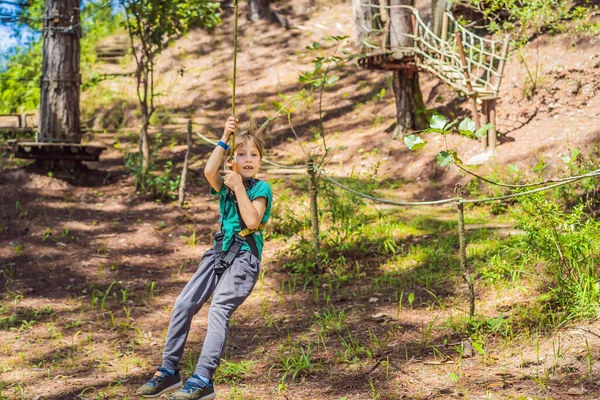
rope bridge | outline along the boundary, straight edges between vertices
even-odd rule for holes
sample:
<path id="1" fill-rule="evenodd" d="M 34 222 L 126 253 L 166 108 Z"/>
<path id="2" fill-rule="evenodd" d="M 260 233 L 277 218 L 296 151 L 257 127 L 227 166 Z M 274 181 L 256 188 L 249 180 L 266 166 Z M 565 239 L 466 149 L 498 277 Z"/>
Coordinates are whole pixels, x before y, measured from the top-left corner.
<path id="1" fill-rule="evenodd" d="M 509 36 L 502 40 L 491 40 L 477 35 L 463 27 L 450 13 L 446 12 L 442 24 L 442 32 L 440 36 L 436 35 L 420 16 L 418 10 L 414 7 L 398 5 L 387 5 L 385 0 L 354 0 L 360 44 L 363 50 L 363 57 L 360 62 L 362 67 L 387 69 L 384 61 L 400 60 L 408 55 L 414 55 L 417 66 L 434 74 L 452 87 L 469 95 L 476 95 L 480 98 L 498 97 L 499 90 L 509 43 Z M 413 34 L 402 34 L 392 26 L 389 15 L 392 9 L 404 9 L 411 14 Z M 391 48 L 391 35 L 398 36 L 408 36 L 414 43 L 413 47 Z M 461 53 L 464 54 L 465 64 L 461 59 Z"/>
<path id="2" fill-rule="evenodd" d="M 443 13 L 441 33 L 437 34 L 424 22 L 416 8 L 404 5 L 388 5 L 394 0 L 353 0 L 353 7 L 356 23 L 361 56 L 358 64 L 367 69 L 390 70 L 418 68 L 430 72 L 455 89 L 464 93 L 470 98 L 473 118 L 478 128 L 488 122 L 494 125 L 487 137 L 482 138 L 482 151 L 492 153 L 496 146 L 496 101 L 498 97 L 509 45 L 509 35 L 502 40 L 491 40 L 477 35 L 464 27 L 448 12 Z M 482 101 L 483 123 L 480 122 L 477 103 L 477 99 Z M 397 25 L 411 23 L 412 27 L 401 26 Z M 399 47 L 396 43 L 403 43 L 405 47 Z"/>

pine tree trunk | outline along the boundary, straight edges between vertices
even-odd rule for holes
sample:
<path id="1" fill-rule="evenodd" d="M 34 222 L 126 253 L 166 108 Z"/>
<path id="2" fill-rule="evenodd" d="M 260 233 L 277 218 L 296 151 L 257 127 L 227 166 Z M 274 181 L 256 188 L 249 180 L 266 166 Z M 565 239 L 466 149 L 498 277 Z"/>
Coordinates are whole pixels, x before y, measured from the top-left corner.
<path id="1" fill-rule="evenodd" d="M 77 25 L 80 19 L 80 0 L 46 0 L 44 14 L 42 79 L 40 85 L 41 94 L 40 111 L 40 124 L 37 140 L 41 142 L 57 142 L 80 143 L 81 139 L 80 134 L 80 47 L 81 27 Z"/>
<path id="2" fill-rule="evenodd" d="M 393 135 L 395 137 L 399 137 L 415 129 L 423 128 L 425 123 L 425 118 L 423 112 L 425 108 L 419 84 L 418 70 L 408 68 L 394 70 L 393 85 L 396 101 L 397 125 Z M 414 44 L 413 40 L 410 36 L 413 32 L 411 13 L 409 9 L 399 8 L 394 8 L 390 10 L 390 47 L 392 51 L 397 51 L 403 48 L 411 48 Z M 414 6 L 413 0 L 390 0 L 390 5 L 401 5 Z"/>

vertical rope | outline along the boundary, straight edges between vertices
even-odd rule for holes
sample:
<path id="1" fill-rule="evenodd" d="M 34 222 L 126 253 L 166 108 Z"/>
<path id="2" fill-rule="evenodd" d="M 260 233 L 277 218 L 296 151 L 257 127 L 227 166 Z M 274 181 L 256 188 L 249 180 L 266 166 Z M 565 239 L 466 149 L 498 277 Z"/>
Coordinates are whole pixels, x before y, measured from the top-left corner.
<path id="1" fill-rule="evenodd" d="M 232 102 L 231 106 L 232 112 L 232 116 L 235 117 L 236 113 L 235 107 L 236 97 L 237 66 L 238 34 L 238 0 L 234 0 L 234 22 L 233 61 L 233 71 L 232 94 Z M 233 170 L 237 172 L 237 164 L 235 160 L 234 153 L 235 139 L 235 135 L 231 135 L 230 140 L 230 156 L 233 161 Z"/>

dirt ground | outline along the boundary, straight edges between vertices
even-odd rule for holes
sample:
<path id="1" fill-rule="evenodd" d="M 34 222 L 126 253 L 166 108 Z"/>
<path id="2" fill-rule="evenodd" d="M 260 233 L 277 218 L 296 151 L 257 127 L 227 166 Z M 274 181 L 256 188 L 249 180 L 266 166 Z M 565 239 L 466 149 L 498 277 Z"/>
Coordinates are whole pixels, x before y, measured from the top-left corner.
<path id="1" fill-rule="evenodd" d="M 109 147 L 98 163 L 90 163 L 74 177 L 8 162 L 0 173 L 0 340 L 0 399 L 57 399 L 136 398 L 135 389 L 147 379 L 160 360 L 165 331 L 175 299 L 211 242 L 211 233 L 217 228 L 218 206 L 200 172 L 191 173 L 187 210 L 136 194 L 132 178 L 124 171 L 122 153 L 112 146 L 120 136 L 106 132 L 92 139 Z M 249 373 L 217 385 L 218 399 L 424 399 L 481 398 L 492 399 L 600 399 L 597 364 L 600 360 L 600 322 L 580 323 L 547 335 L 532 334 L 514 341 L 490 337 L 483 349 L 461 350 L 465 337 L 455 334 L 448 322 L 463 315 L 467 306 L 465 285 L 454 284 L 438 306 L 421 300 L 399 312 L 394 290 L 376 289 L 368 279 L 329 289 L 330 305 L 313 288 L 292 290 L 292 279 L 282 271 L 287 241 L 273 238 L 265 247 L 262 277 L 249 300 L 235 313 L 224 359 L 235 362 L 254 360 Z M 498 126 L 501 143 L 494 158 L 482 170 L 514 164 L 526 172 L 542 158 L 549 164 L 548 176 L 557 171 L 560 156 L 577 147 L 588 153 L 598 141 L 600 105 L 600 39 L 560 35 L 532 40 L 522 51 L 522 60 L 512 56 L 502 84 Z M 328 168 L 341 176 L 353 168 L 367 171 L 380 162 L 379 177 L 408 183 L 397 198 L 434 199 L 448 195 L 456 182 L 466 180 L 457 171 L 440 169 L 434 160 L 440 144 L 431 136 L 429 147 L 419 155 L 409 152 L 401 140 L 390 141 L 394 107 L 388 76 L 349 65 L 338 89 L 325 95 L 325 126 L 330 147 L 348 146 L 336 153 Z M 240 117 L 268 115 L 268 106 L 279 94 L 297 91 L 298 72 L 311 66 L 303 47 L 328 34 L 343 34 L 352 23 L 347 3 L 322 4 L 303 18 L 301 1 L 286 11 L 296 28 L 286 31 L 270 24 L 242 25 L 239 82 Z M 213 37 L 194 31 L 166 51 L 160 84 L 169 89 L 160 104 L 172 113 L 171 122 L 162 128 L 182 142 L 185 118 L 192 117 L 196 128 L 215 137 L 228 113 L 230 71 L 218 65 L 229 65 L 231 52 L 228 21 Z M 314 314 L 331 308 L 345 311 L 347 331 L 373 353 L 349 362 L 340 361 L 346 349 L 333 335 L 320 344 Z M 291 343 L 313 344 L 315 370 L 285 387 L 279 386 L 281 358 Z M 420 79 L 427 107 L 462 116 L 468 113 L 466 100 L 424 72 Z M 278 120 L 267 135 L 267 156 L 283 162 L 302 162 L 302 155 L 285 121 Z M 535 295 L 520 287 L 502 287 L 477 294 L 482 315 L 494 316 L 507 305 L 529 302 Z M 195 319 L 186 349 L 186 365 L 195 363 L 207 324 L 206 306 Z M 314 107 L 294 115 L 296 128 L 307 141 L 317 120 Z M 448 139 L 465 160 L 479 153 L 479 143 L 452 135 Z M 526 66 L 540 69 L 535 93 L 527 97 Z M 194 169 L 198 171 L 212 148 L 197 141 Z M 183 159 L 184 146 L 176 145 L 162 151 L 178 162 Z M 266 167 L 260 178 L 291 179 Z M 108 82 L 128 97 L 131 82 Z M 124 115 L 135 129 L 133 108 Z M 180 67 L 187 68 L 183 78 L 177 78 Z M 387 87 L 383 100 L 374 96 Z M 371 279 L 378 271 L 366 271 Z"/>

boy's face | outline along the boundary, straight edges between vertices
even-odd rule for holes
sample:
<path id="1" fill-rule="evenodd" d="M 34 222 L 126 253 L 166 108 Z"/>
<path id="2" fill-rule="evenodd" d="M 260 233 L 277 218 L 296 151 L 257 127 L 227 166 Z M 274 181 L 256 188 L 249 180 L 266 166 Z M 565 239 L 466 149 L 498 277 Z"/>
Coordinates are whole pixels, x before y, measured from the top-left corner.
<path id="1" fill-rule="evenodd" d="M 251 177 L 253 177 L 257 174 L 261 164 L 260 154 L 256 146 L 250 141 L 247 141 L 244 145 L 240 147 L 236 150 L 235 154 L 238 164 L 238 173 L 245 179 Z"/>

